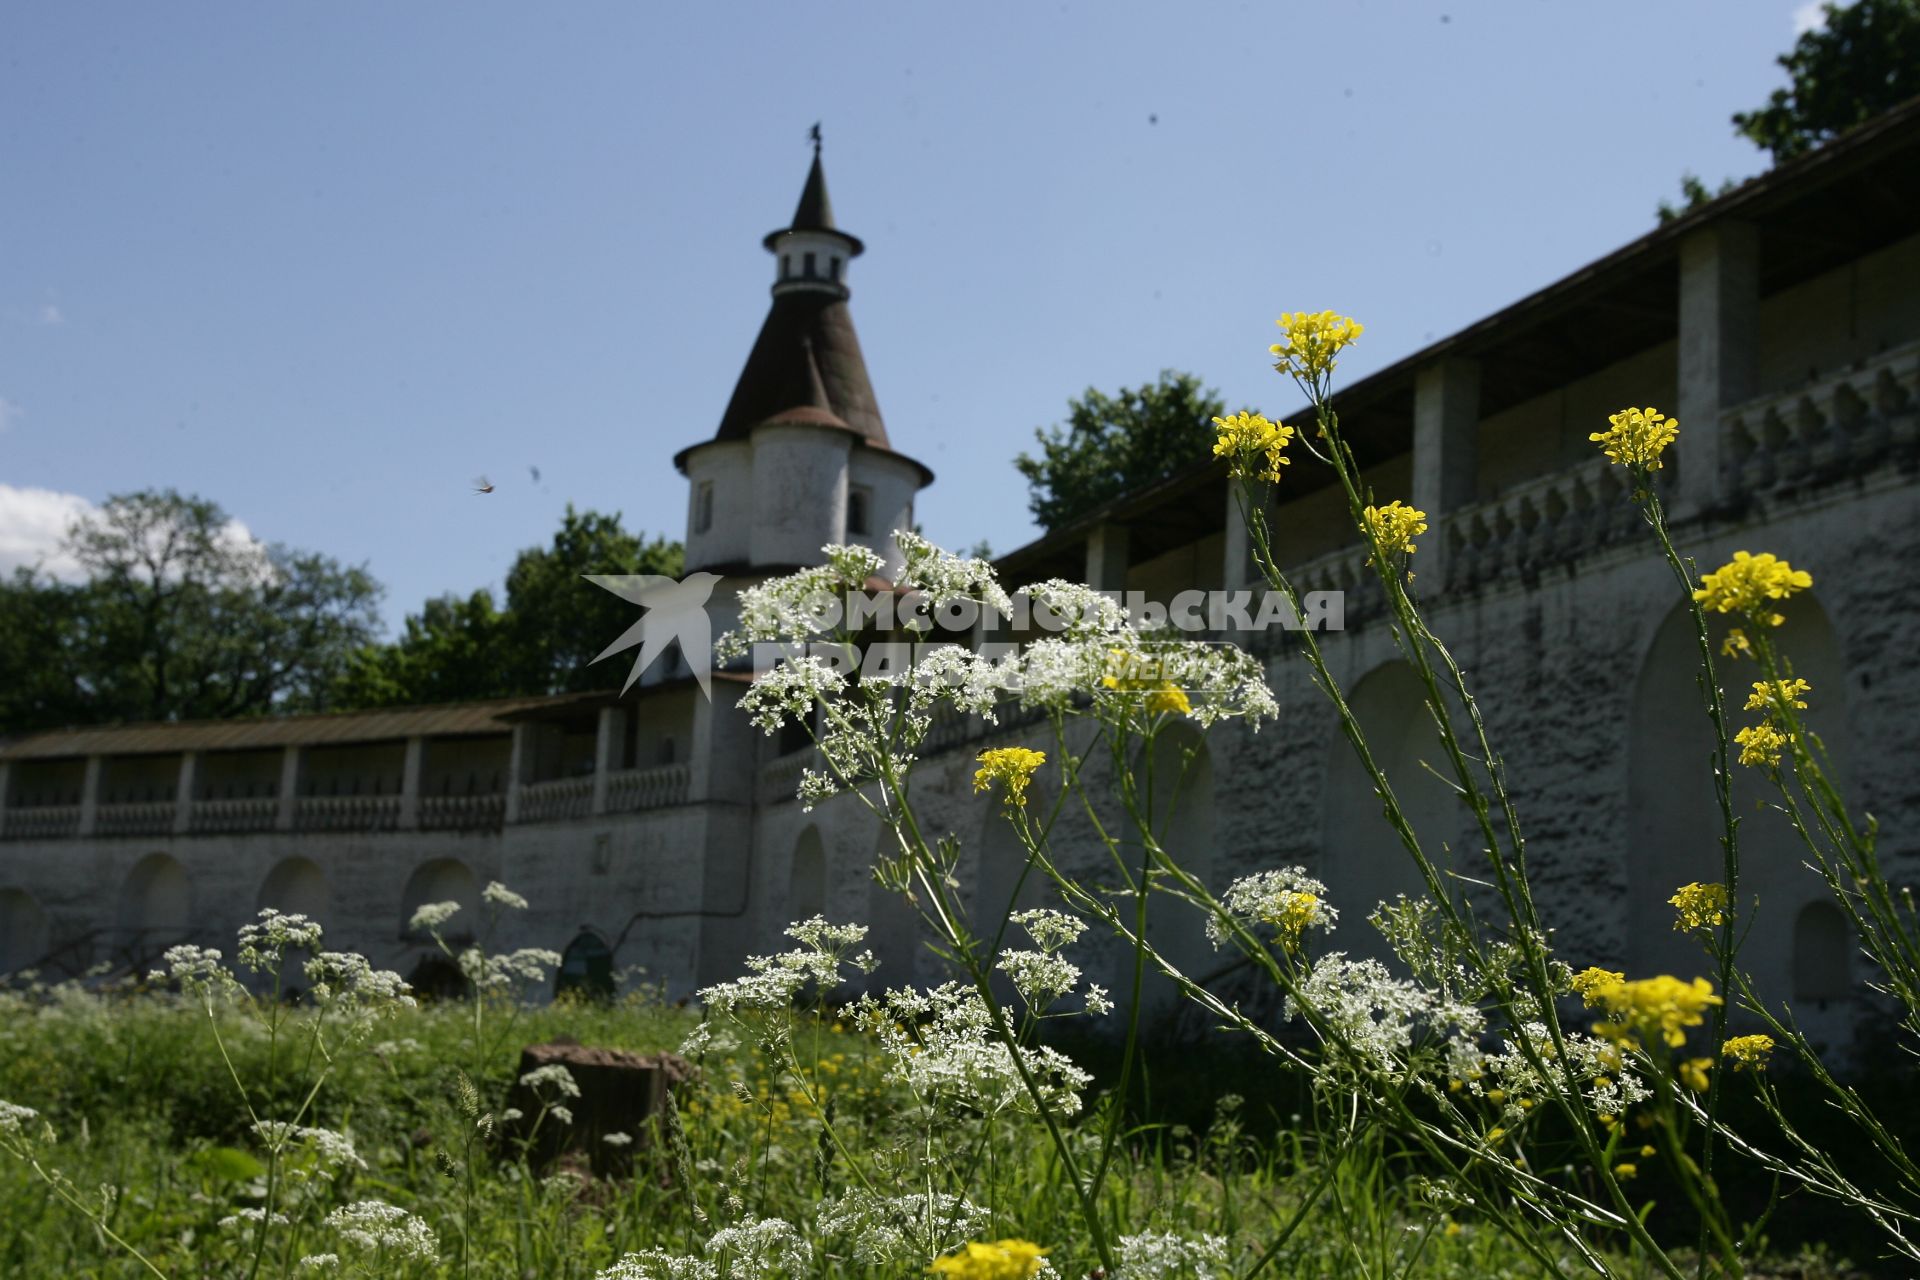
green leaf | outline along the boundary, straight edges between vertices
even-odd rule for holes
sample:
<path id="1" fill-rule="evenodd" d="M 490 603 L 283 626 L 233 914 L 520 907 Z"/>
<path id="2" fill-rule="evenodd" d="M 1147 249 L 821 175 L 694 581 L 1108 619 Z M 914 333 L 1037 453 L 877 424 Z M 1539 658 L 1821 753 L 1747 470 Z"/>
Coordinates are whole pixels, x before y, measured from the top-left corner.
<path id="1" fill-rule="evenodd" d="M 235 1182 L 248 1181 L 265 1176 L 267 1167 L 249 1152 L 234 1147 L 211 1147 L 195 1152 L 187 1161 L 189 1167 L 219 1180 Z"/>

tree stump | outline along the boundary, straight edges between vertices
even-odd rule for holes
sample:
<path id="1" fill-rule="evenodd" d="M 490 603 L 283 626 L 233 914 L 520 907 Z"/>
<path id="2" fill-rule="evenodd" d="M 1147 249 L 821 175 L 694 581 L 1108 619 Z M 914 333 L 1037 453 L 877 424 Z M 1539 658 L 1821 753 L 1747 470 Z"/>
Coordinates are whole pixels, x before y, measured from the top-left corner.
<path id="1" fill-rule="evenodd" d="M 521 1112 L 520 1118 L 502 1127 L 511 1142 L 524 1148 L 529 1164 L 542 1170 L 568 1152 L 585 1159 L 595 1177 L 616 1178 L 631 1174 L 635 1155 L 652 1140 L 652 1118 L 664 1111 L 666 1091 L 692 1077 L 695 1067 L 672 1053 L 641 1054 L 623 1050 L 582 1045 L 566 1037 L 554 1041 L 524 1047 L 508 1105 Z M 518 1081 L 543 1066 L 564 1066 L 580 1090 L 579 1098 L 559 1097 L 551 1084 L 537 1090 Z M 562 1124 L 550 1112 L 556 1101 L 572 1114 L 572 1124 Z M 631 1142 L 607 1142 L 608 1135 L 627 1135 Z"/>

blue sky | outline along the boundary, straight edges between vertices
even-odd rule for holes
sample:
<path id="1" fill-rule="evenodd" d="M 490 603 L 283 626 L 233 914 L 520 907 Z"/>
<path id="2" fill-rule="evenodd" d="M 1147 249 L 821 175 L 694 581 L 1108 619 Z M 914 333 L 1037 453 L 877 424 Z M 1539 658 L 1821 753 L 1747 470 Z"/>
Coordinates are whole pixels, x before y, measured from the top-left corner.
<path id="1" fill-rule="evenodd" d="M 1235 404 L 1290 411 L 1296 399 L 1264 360 L 1280 310 L 1337 308 L 1369 326 L 1343 376 L 1374 370 L 1641 235 L 1688 168 L 1711 181 L 1760 173 L 1766 157 L 1733 136 L 1727 119 L 1784 81 L 1773 61 L 1810 15 L 1796 0 L 1404 2 L 927 5 L 890 4 L 10 5 L 0 21 L 0 567 L 49 555 L 65 518 L 114 492 L 169 486 L 215 498 L 255 535 L 365 563 L 387 586 L 390 621 L 437 593 L 498 583 L 517 549 L 548 541 L 566 503 L 624 513 L 628 526 L 680 535 L 686 494 L 670 455 L 713 432 L 767 305 L 773 264 L 758 242 L 789 217 L 808 165 L 807 126 L 824 120 L 828 175 L 839 222 L 869 245 L 851 274 L 855 318 L 894 443 L 939 473 L 918 514 L 935 540 L 1008 550 L 1034 535 L 1013 457 L 1084 388 L 1139 384 L 1166 367 L 1195 371 Z"/>

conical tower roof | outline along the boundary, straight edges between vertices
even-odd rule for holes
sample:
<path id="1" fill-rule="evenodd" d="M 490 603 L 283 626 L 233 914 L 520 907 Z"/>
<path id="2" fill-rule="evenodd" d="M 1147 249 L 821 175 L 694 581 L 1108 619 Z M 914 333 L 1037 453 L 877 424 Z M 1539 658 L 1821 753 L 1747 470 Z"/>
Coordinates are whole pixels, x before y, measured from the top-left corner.
<path id="1" fill-rule="evenodd" d="M 766 422 L 800 422 L 841 427 L 860 435 L 870 446 L 891 447 L 845 298 L 826 293 L 794 291 L 777 295 L 750 353 L 716 433 L 716 440 L 745 440 L 754 428 Z"/>
<path id="2" fill-rule="evenodd" d="M 835 224 L 817 137 L 813 158 L 791 225 L 767 235 L 764 246 L 781 258 L 780 276 L 773 287 L 773 301 L 712 440 L 746 440 L 757 426 L 777 422 L 827 426 L 850 431 L 871 447 L 891 448 L 850 313 L 843 266 L 865 247 Z"/>
<path id="3" fill-rule="evenodd" d="M 844 265 L 865 248 L 858 239 L 835 226 L 816 134 L 814 155 L 791 226 L 768 235 L 764 244 L 781 262 L 772 303 L 711 442 L 747 442 L 756 428 L 769 424 L 811 425 L 846 431 L 870 448 L 893 452 L 849 310 Z M 677 455 L 674 463 L 683 469 L 693 446 Z M 933 477 L 925 465 L 914 462 L 926 483 Z"/>

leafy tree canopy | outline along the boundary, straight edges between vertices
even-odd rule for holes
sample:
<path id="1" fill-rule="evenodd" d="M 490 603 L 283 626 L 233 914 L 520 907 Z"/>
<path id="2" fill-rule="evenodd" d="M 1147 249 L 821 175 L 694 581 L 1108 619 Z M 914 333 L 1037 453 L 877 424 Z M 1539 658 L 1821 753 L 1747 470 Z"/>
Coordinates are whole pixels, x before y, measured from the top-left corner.
<path id="1" fill-rule="evenodd" d="M 1800 34 L 1793 48 L 1776 60 L 1788 72 L 1790 86 L 1774 91 L 1765 107 L 1733 116 L 1736 131 L 1770 153 L 1777 164 L 1813 149 L 1920 93 L 1920 0 L 1856 0 L 1850 5 L 1823 4 L 1823 24 Z"/>
<path id="2" fill-rule="evenodd" d="M 66 584 L 23 569 L 0 587 L 0 730 L 22 731 L 68 724 L 244 716 L 325 706 L 328 691 L 352 654 L 375 635 L 380 587 L 363 567 L 347 567 L 327 556 L 247 539 L 217 503 L 167 490 L 117 495 L 72 526 L 64 544 L 88 575 L 82 584 Z"/>
<path id="3" fill-rule="evenodd" d="M 1682 203 L 1676 205 L 1662 199 L 1657 208 L 1657 215 L 1661 225 L 1670 222 L 1733 190 L 1737 184 L 1731 179 L 1723 180 L 1717 190 L 1708 187 L 1706 183 L 1695 174 L 1688 172 L 1683 174 L 1681 181 Z"/>
<path id="4" fill-rule="evenodd" d="M 1028 481 L 1030 510 L 1043 528 L 1056 529 L 1130 490 L 1180 472 L 1208 454 L 1216 432 L 1210 419 L 1224 414 L 1224 402 L 1193 375 L 1163 369 L 1157 382 L 1110 396 L 1091 388 L 1070 403 L 1067 422 L 1035 431 L 1040 455 L 1019 454 L 1014 465 Z"/>
<path id="5" fill-rule="evenodd" d="M 1789 75 L 1789 87 L 1775 90 L 1764 107 L 1732 116 L 1735 132 L 1770 153 L 1775 164 L 1790 160 L 1832 140 L 1848 130 L 1920 94 L 1920 0 L 1857 0 L 1850 5 L 1823 4 L 1821 24 L 1801 34 L 1792 49 L 1775 60 Z M 1660 223 L 1667 223 L 1732 190 L 1737 184 L 1728 178 L 1715 189 L 1690 172 L 1681 177 L 1681 203 L 1662 200 L 1656 209 Z"/>
<path id="6" fill-rule="evenodd" d="M 623 663 L 589 664 L 635 620 L 633 606 L 583 580 L 586 574 L 655 574 L 677 578 L 682 571 L 682 546 L 662 538 L 647 539 L 624 530 L 620 515 L 576 511 L 570 504 L 550 547 L 532 547 L 520 553 L 507 576 L 504 608 L 486 588 L 464 598 L 452 594 L 428 601 L 421 613 L 408 616 L 403 634 L 391 643 L 365 646 L 356 654 L 334 693 L 341 706 L 370 707 L 618 688 L 627 671 Z"/>

